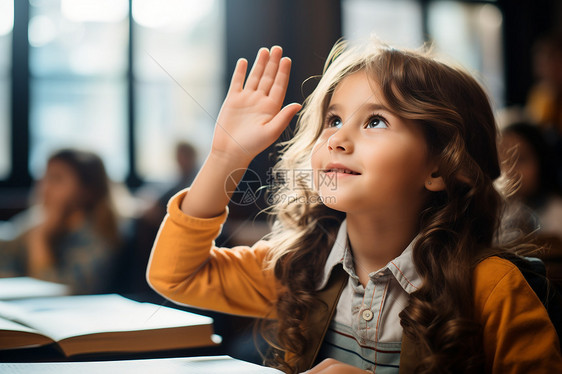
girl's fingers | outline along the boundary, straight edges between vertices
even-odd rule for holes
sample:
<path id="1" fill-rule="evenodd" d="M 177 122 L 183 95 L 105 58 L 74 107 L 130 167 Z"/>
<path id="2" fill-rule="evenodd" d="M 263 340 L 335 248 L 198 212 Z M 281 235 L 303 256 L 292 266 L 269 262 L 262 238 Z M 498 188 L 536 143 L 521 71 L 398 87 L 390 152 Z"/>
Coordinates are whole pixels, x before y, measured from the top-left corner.
<path id="1" fill-rule="evenodd" d="M 277 75 L 280 61 L 283 53 L 282 47 L 275 46 L 271 48 L 269 60 L 266 66 L 263 74 L 259 82 L 257 89 L 263 92 L 268 95 Z"/>
<path id="2" fill-rule="evenodd" d="M 229 92 L 240 92 L 243 88 L 247 67 L 248 63 L 246 59 L 240 58 L 237 62 L 231 81 Z"/>
<path id="3" fill-rule="evenodd" d="M 311 369 L 301 374 L 352 374 L 365 373 L 366 371 L 356 367 L 346 364 L 344 364 L 334 359 L 326 359 Z"/>
<path id="4" fill-rule="evenodd" d="M 281 134 L 286 127 L 287 127 L 291 120 L 302 107 L 299 103 L 292 103 L 281 109 L 281 111 L 269 122 L 268 126 L 274 134 L 274 138 L 277 139 Z"/>
<path id="5" fill-rule="evenodd" d="M 322 373 L 323 370 L 335 364 L 338 361 L 336 361 L 332 359 L 325 359 L 323 361 L 304 373 L 301 374 L 313 374 Z"/>
<path id="6" fill-rule="evenodd" d="M 269 96 L 274 100 L 279 102 L 283 101 L 285 96 L 289 80 L 291 67 L 291 60 L 287 57 L 283 57 L 280 62 L 278 70 L 274 81 L 269 93 Z"/>
<path id="7" fill-rule="evenodd" d="M 269 59 L 269 52 L 267 48 L 261 48 L 258 52 L 257 56 L 251 71 L 250 72 L 248 78 L 246 82 L 245 89 L 256 90 L 264 72 L 267 63 Z"/>

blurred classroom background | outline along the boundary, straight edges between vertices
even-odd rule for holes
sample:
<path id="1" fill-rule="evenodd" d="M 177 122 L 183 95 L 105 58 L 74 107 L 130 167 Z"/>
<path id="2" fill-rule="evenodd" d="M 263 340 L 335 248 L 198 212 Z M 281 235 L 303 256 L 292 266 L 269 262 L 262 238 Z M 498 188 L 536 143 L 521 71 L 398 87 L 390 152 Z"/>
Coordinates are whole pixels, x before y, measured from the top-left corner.
<path id="1" fill-rule="evenodd" d="M 466 67 L 476 74 L 489 92 L 501 127 L 522 121 L 538 129 L 550 150 L 548 167 L 531 177 L 550 179 L 549 189 L 535 189 L 531 198 L 521 197 L 520 202 L 539 218 L 548 203 L 554 200 L 554 231 L 562 232 L 562 220 L 558 203 L 562 153 L 562 2 L 557 0 L 489 1 L 413 0 L 0 0 L 0 224 L 0 244 L 14 239 L 15 227 L 34 207 L 45 205 L 44 187 L 51 155 L 65 148 L 93 153 L 102 159 L 108 178 L 119 237 L 105 285 L 88 292 L 117 292 L 155 298 L 143 279 L 149 252 L 168 199 L 176 191 L 189 185 L 210 147 L 214 124 L 236 61 L 240 56 L 252 61 L 259 47 L 281 45 L 294 62 L 286 102 L 301 101 L 313 90 L 316 80 L 308 77 L 320 75 L 329 50 L 338 39 L 365 40 L 373 35 L 397 47 L 418 47 L 430 41 L 437 53 Z M 217 243 L 221 245 L 250 244 L 267 232 L 266 214 L 256 214 L 267 206 L 267 196 L 260 187 L 272 183 L 268 171 L 275 161 L 275 146 L 254 159 L 230 207 L 230 219 Z M 72 224 L 52 233 L 51 244 L 60 239 Z M 50 262 L 62 261 L 58 252 Z M 531 166 L 539 159 L 531 154 Z"/>

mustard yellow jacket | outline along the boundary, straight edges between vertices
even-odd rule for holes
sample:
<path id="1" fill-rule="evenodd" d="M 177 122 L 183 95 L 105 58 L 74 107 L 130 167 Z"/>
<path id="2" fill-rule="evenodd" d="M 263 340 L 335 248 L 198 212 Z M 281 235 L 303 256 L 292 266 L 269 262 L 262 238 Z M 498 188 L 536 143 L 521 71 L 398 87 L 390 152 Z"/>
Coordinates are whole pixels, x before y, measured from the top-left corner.
<path id="1" fill-rule="evenodd" d="M 264 260 L 269 248 L 266 241 L 260 241 L 251 247 L 217 248 L 214 243 L 227 216 L 227 211 L 215 218 L 202 219 L 185 215 L 180 209 L 181 202 L 187 192 L 183 190 L 170 201 L 167 215 L 161 227 L 152 252 L 147 271 L 147 279 L 152 288 L 165 297 L 175 302 L 200 308 L 247 316 L 275 318 L 274 306 L 280 286 L 272 272 L 264 270 Z M 484 260 L 476 267 L 474 275 L 474 289 L 475 315 L 483 327 L 483 345 L 488 373 L 562 373 L 562 359 L 559 340 L 546 310 L 517 267 L 509 261 L 496 257 L 491 257 Z"/>

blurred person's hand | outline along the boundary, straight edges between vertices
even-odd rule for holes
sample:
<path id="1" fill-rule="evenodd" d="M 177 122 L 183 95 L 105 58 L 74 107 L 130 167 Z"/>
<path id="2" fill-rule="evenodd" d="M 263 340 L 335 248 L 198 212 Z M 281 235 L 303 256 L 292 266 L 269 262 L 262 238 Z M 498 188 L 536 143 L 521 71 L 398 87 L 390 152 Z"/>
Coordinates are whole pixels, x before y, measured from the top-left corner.
<path id="1" fill-rule="evenodd" d="M 55 265 L 54 243 L 59 236 L 72 227 L 74 220 L 81 220 L 80 213 L 80 201 L 83 191 L 76 175 L 70 167 L 63 162 L 54 160 L 48 163 L 46 172 L 40 183 L 40 198 L 44 214 L 42 222 L 28 232 L 26 237 L 28 262 L 28 271 L 30 275 L 45 278 L 45 274 L 53 269 Z"/>
<path id="2" fill-rule="evenodd" d="M 52 249 L 52 242 L 54 239 L 53 223 L 45 221 L 28 232 L 26 237 L 27 247 L 27 272 L 31 277 L 45 278 L 44 274 L 52 270 L 55 264 L 55 256 Z"/>

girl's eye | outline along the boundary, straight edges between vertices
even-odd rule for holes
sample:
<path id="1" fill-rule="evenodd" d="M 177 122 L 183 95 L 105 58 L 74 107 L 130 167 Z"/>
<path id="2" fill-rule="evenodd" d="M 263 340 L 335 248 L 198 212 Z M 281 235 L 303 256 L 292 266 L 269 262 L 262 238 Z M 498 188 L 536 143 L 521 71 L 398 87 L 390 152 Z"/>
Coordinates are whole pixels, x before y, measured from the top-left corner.
<path id="1" fill-rule="evenodd" d="M 340 128 L 342 125 L 342 121 L 339 117 L 335 116 L 330 116 L 326 121 L 326 126 L 324 126 L 328 128 L 331 127 Z"/>
<path id="2" fill-rule="evenodd" d="M 388 128 L 388 125 L 385 119 L 379 116 L 375 116 L 371 118 L 370 118 L 367 123 L 365 127 L 368 128 Z"/>

